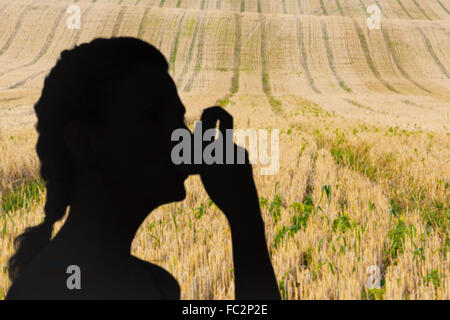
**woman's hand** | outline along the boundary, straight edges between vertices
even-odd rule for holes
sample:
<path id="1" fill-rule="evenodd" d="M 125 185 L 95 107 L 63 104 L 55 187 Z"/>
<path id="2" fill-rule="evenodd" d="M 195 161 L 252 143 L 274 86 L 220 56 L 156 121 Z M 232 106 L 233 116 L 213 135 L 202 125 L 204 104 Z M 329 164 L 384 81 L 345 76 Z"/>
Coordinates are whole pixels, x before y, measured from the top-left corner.
<path id="1" fill-rule="evenodd" d="M 211 107 L 204 110 L 201 118 L 203 131 L 215 128 L 217 121 L 220 121 L 219 128 L 223 141 L 223 164 L 202 164 L 200 172 L 200 176 L 206 191 L 211 199 L 225 214 L 230 224 L 258 217 L 245 217 L 239 216 L 239 208 L 253 208 L 249 214 L 259 211 L 259 202 L 256 188 L 253 177 L 251 164 L 249 162 L 249 156 L 247 151 L 234 143 L 232 134 L 226 134 L 226 130 L 233 130 L 233 119 L 231 115 L 223 109 L 219 107 Z M 231 144 L 233 141 L 233 163 L 226 164 L 227 154 L 227 144 Z M 245 163 L 237 163 L 238 155 L 241 153 L 245 154 Z"/>
<path id="2" fill-rule="evenodd" d="M 235 280 L 235 299 L 281 299 L 277 282 L 268 252 L 266 243 L 264 225 L 259 206 L 259 201 L 250 163 L 247 151 L 233 143 L 234 155 L 234 163 L 226 164 L 225 160 L 223 164 L 201 165 L 200 176 L 207 193 L 213 201 L 224 213 L 230 225 L 232 242 Z M 217 120 L 220 121 L 219 128 L 224 139 L 223 143 L 224 155 L 223 159 L 227 158 L 226 149 L 228 139 L 233 139 L 231 135 L 226 134 L 226 129 L 233 129 L 233 117 L 220 107 L 212 107 L 204 110 L 201 118 L 203 129 L 207 130 L 215 127 Z M 236 162 L 237 152 L 245 152 L 245 161 L 242 165 Z"/>

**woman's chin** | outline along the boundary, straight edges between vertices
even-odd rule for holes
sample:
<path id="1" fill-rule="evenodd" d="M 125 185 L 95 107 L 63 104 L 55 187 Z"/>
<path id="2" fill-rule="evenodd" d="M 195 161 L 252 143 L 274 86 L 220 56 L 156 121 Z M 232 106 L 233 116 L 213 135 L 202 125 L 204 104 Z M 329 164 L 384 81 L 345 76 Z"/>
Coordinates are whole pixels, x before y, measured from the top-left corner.
<path id="1" fill-rule="evenodd" d="M 176 191 L 176 199 L 173 201 L 181 201 L 185 199 L 186 197 L 186 190 L 184 186 L 184 184 L 181 189 Z"/>
<path id="2" fill-rule="evenodd" d="M 166 203 L 181 201 L 185 199 L 186 197 L 186 190 L 183 184 L 182 185 L 178 187 L 178 186 L 171 189 L 170 192 L 167 197 L 163 197 L 167 200 L 163 202 Z"/>

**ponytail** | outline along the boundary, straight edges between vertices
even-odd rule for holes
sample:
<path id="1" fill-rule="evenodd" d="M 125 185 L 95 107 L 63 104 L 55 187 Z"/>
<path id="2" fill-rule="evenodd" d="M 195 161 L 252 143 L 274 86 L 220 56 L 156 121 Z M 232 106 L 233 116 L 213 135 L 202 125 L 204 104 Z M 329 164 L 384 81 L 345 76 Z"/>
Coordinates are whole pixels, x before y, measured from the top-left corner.
<path id="1" fill-rule="evenodd" d="M 14 246 L 16 250 L 15 254 L 8 260 L 8 271 L 11 281 L 16 280 L 24 269 L 50 241 L 52 234 L 54 223 L 64 217 L 65 212 L 67 207 L 68 193 L 64 191 L 65 195 L 61 194 L 62 189 L 56 187 L 50 180 L 47 184 L 47 197 L 44 209 L 46 215 L 43 222 L 37 226 L 29 227 L 20 235 L 14 240 Z"/>
<path id="2" fill-rule="evenodd" d="M 16 253 L 9 259 L 8 266 L 9 276 L 12 282 L 17 279 L 21 272 L 24 266 L 28 264 L 33 259 L 37 253 L 41 251 L 50 240 L 53 227 L 54 225 L 45 221 L 39 225 L 33 227 L 29 227 L 19 236 L 14 241 L 14 245 L 16 249 Z"/>

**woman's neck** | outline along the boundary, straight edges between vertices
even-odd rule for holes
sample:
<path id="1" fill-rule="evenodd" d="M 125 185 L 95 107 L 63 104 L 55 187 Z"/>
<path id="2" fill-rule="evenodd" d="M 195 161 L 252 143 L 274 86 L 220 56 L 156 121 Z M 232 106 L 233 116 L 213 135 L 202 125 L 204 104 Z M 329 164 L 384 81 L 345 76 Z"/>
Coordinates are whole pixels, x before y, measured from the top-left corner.
<path id="1" fill-rule="evenodd" d="M 70 210 L 67 220 L 54 240 L 66 246 L 70 246 L 70 250 L 78 250 L 80 254 L 88 251 L 104 258 L 124 257 L 130 254 L 131 245 L 137 230 L 144 219 L 155 208 L 144 207 L 135 199 L 131 199 L 125 194 L 116 194 L 113 187 L 106 184 L 97 172 L 87 172 L 79 177 L 74 185 L 70 202 Z"/>

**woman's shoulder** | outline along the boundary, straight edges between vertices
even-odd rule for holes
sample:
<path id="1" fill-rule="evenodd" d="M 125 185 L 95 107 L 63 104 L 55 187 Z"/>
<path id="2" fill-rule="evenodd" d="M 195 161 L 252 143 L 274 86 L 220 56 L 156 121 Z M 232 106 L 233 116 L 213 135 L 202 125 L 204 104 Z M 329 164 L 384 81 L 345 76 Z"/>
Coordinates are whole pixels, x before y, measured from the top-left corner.
<path id="1" fill-rule="evenodd" d="M 66 263 L 60 260 L 46 259 L 40 259 L 29 265 L 13 283 L 7 293 L 6 299 L 87 299 L 108 298 L 115 299 L 119 298 L 130 299 L 165 299 L 176 300 L 180 299 L 180 287 L 176 279 L 165 269 L 157 265 L 144 261 L 132 256 L 132 264 L 126 263 L 119 269 L 112 267 L 92 270 L 82 266 L 79 274 L 80 288 L 69 288 L 68 283 L 76 282 L 77 272 L 76 268 L 69 270 Z"/>
<path id="2" fill-rule="evenodd" d="M 12 284 L 8 291 L 6 298 L 7 300 L 22 299 L 31 299 L 64 298 L 65 294 L 66 274 L 57 263 L 48 262 L 44 264 L 33 265 L 26 268 L 22 273 Z"/>
<path id="3" fill-rule="evenodd" d="M 174 276 L 162 267 L 140 259 L 133 256 L 136 262 L 144 268 L 155 281 L 159 288 L 163 296 L 163 299 L 175 300 L 179 300 L 181 295 L 181 289 L 178 282 Z"/>

